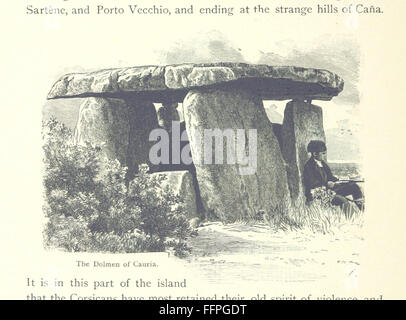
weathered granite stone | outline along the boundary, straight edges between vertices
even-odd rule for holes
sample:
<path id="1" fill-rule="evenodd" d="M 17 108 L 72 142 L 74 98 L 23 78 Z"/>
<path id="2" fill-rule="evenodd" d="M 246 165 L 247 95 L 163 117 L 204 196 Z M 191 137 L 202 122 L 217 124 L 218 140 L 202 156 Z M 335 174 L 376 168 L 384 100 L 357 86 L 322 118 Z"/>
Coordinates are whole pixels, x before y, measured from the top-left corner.
<path id="1" fill-rule="evenodd" d="M 80 108 L 78 121 L 75 131 L 75 137 L 76 143 L 82 143 L 86 141 L 96 145 L 100 146 L 107 156 L 111 159 L 118 159 L 121 164 L 128 167 L 128 177 L 132 178 L 138 168 L 138 164 L 145 163 L 149 164 L 148 154 L 151 143 L 148 139 L 150 131 L 154 128 L 158 127 L 155 109 L 152 103 L 143 101 L 106 98 L 86 98 Z"/>
<path id="2" fill-rule="evenodd" d="M 271 214 L 277 211 L 283 211 L 290 200 L 285 167 L 280 148 L 264 109 L 261 99 L 251 92 L 242 90 L 221 90 L 207 89 L 205 90 L 193 90 L 188 93 L 183 104 L 185 120 L 192 154 L 196 169 L 196 174 L 199 185 L 201 198 L 206 210 L 225 221 L 234 221 L 238 219 L 253 217 L 261 210 Z M 226 154 L 223 155 L 223 164 L 208 164 L 205 160 L 204 143 L 200 144 L 196 131 L 204 137 L 205 129 L 218 129 L 222 130 L 231 129 L 236 133 L 236 129 L 244 129 L 243 134 L 246 138 L 252 134 L 248 129 L 255 129 L 257 134 L 257 167 L 252 174 L 241 175 L 240 169 L 246 165 L 232 164 L 227 164 L 228 159 Z M 255 150 L 249 149 L 248 138 L 243 141 L 238 141 L 247 155 L 252 154 Z M 235 145 L 235 140 L 230 139 L 231 143 L 224 137 L 223 152 L 231 145 Z M 199 153 L 199 145 L 203 151 Z"/>
<path id="3" fill-rule="evenodd" d="M 179 121 L 180 119 L 177 109 L 178 105 L 177 101 L 176 103 L 163 103 L 161 107 L 158 109 L 157 113 L 159 126 L 166 129 L 167 131 L 171 131 L 172 127 L 172 121 Z"/>
<path id="4" fill-rule="evenodd" d="M 196 202 L 196 196 L 194 187 L 193 182 L 193 177 L 191 173 L 187 171 L 172 171 L 168 172 L 151 173 L 151 175 L 164 175 L 165 179 L 163 181 L 161 186 L 165 188 L 167 186 L 172 190 L 175 195 L 179 196 L 182 200 L 188 216 L 189 218 L 193 218 L 198 217 Z"/>
<path id="5" fill-rule="evenodd" d="M 127 157 L 129 142 L 130 123 L 129 122 L 129 108 L 127 104 L 124 100 L 120 99 L 88 98 L 83 101 L 80 107 L 78 121 L 74 132 L 75 142 L 79 144 L 86 142 L 90 142 L 94 145 L 100 146 L 106 155 L 111 159 L 118 159 L 123 165 L 127 165 Z"/>
<path id="6" fill-rule="evenodd" d="M 282 125 L 278 123 L 272 123 L 271 127 L 272 127 L 273 132 L 278 141 L 280 147 L 282 150 Z"/>
<path id="7" fill-rule="evenodd" d="M 114 93 L 132 91 L 136 88 L 139 88 L 139 91 L 158 90 L 163 90 L 167 89 L 163 77 L 164 71 L 164 67 L 152 66 L 143 66 L 139 67 L 114 69 L 107 69 L 86 73 L 67 74 L 61 77 L 54 85 L 49 93 L 48 98 L 54 98 L 68 96 L 70 97 L 86 95 L 86 93 L 91 93 L 89 96 L 102 93 Z"/>
<path id="8" fill-rule="evenodd" d="M 295 100 L 288 103 L 285 109 L 282 130 L 282 153 L 287 164 L 288 180 L 290 192 L 293 202 L 299 205 L 303 203 L 304 199 L 303 177 L 302 176 L 304 165 L 308 159 L 307 146 L 311 140 L 321 140 L 325 141 L 325 135 L 323 127 L 323 116 L 321 107 L 304 102 Z"/>
<path id="9" fill-rule="evenodd" d="M 224 86 L 228 88 L 240 88 L 253 91 L 264 100 L 282 100 L 296 98 L 329 100 L 342 91 L 344 82 L 339 76 L 326 70 L 288 66 L 253 65 L 241 63 L 207 63 L 205 64 L 190 64 L 159 66 L 142 66 L 129 68 L 109 69 L 94 72 L 69 74 L 62 76 L 54 85 L 48 95 L 49 99 L 76 97 L 101 96 L 108 97 L 121 97 L 126 94 L 134 94 L 145 97 L 154 102 L 162 102 L 170 96 L 174 100 L 181 102 L 189 89 L 193 88 L 213 86 Z"/>

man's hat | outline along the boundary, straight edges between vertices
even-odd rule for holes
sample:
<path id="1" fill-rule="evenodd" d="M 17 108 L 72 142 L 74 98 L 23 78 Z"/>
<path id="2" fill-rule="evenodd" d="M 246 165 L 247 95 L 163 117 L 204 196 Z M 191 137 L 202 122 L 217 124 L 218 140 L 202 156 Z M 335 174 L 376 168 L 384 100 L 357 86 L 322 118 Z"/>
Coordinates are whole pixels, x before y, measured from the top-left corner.
<path id="1" fill-rule="evenodd" d="M 307 151 L 310 152 L 324 152 L 327 150 L 326 145 L 323 141 L 319 140 L 311 140 L 307 147 Z"/>

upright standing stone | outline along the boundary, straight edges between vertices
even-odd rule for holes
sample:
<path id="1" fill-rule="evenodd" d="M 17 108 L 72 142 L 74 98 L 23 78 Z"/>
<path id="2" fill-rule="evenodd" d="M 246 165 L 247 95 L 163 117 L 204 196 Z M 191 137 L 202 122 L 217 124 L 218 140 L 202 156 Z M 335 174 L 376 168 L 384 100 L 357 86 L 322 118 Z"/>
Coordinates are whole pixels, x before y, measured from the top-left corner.
<path id="1" fill-rule="evenodd" d="M 271 214 L 277 211 L 284 211 L 290 200 L 285 167 L 280 148 L 264 109 L 261 98 L 250 92 L 240 89 L 207 89 L 203 90 L 192 90 L 186 96 L 183 104 L 185 120 L 198 182 L 203 203 L 207 211 L 213 213 L 224 221 L 234 221 L 242 218 L 253 217 L 261 210 Z M 246 165 L 227 164 L 227 157 L 223 154 L 223 164 L 207 164 L 204 160 L 205 154 L 200 154 L 199 149 L 204 150 L 195 132 L 197 132 L 202 136 L 208 131 L 204 129 L 218 129 L 222 130 L 231 129 L 236 133 L 236 129 L 244 129 L 245 141 L 242 141 L 242 147 L 247 156 L 255 151 L 249 148 L 249 129 L 256 129 L 257 137 L 257 166 L 255 171 L 248 175 L 241 175 L 240 169 Z M 223 152 L 229 147 L 229 140 L 223 136 Z"/>
<path id="2" fill-rule="evenodd" d="M 177 101 L 173 103 L 162 103 L 162 107 L 159 108 L 157 112 L 159 126 L 166 129 L 169 132 L 172 128 L 172 121 L 180 121 L 180 118 L 177 109 L 178 105 Z"/>
<path id="3" fill-rule="evenodd" d="M 282 150 L 282 125 L 278 123 L 271 123 L 273 132 L 277 139 L 280 147 Z"/>
<path id="4" fill-rule="evenodd" d="M 123 165 L 127 165 L 127 157 L 129 137 L 130 128 L 129 115 L 129 108 L 126 102 L 122 99 L 101 98 L 91 97 L 84 100 L 80 107 L 79 116 L 74 135 L 76 143 L 80 144 L 85 142 L 89 142 L 93 145 L 100 146 L 108 158 L 113 159 L 118 159 Z"/>
<path id="5" fill-rule="evenodd" d="M 121 164 L 128 167 L 128 177 L 130 180 L 138 169 L 138 164 L 145 163 L 149 164 L 148 155 L 151 142 L 148 140 L 150 131 L 158 126 L 155 110 L 153 103 L 142 101 L 123 99 L 93 97 L 85 99 L 80 108 L 78 121 L 75 131 L 75 137 L 76 143 L 82 143 L 86 141 L 101 147 L 106 156 L 111 159 L 118 159 Z"/>
<path id="6" fill-rule="evenodd" d="M 288 178 L 289 188 L 293 202 L 300 206 L 305 200 L 304 195 L 303 178 L 302 174 L 304 165 L 308 159 L 307 146 L 311 140 L 321 140 L 325 141 L 325 135 L 323 127 L 323 116 L 321 107 L 297 100 L 293 100 L 288 103 L 285 109 L 282 130 L 282 152 L 287 165 Z"/>
<path id="7" fill-rule="evenodd" d="M 152 171 L 168 171 L 191 170 L 192 163 L 183 163 L 181 153 L 185 146 L 189 144 L 187 137 L 182 139 L 182 135 L 185 131 L 185 123 L 180 121 L 180 116 L 178 110 L 178 102 L 163 102 L 161 107 L 157 110 L 157 114 L 159 127 L 165 129 L 169 136 L 168 146 L 169 154 L 169 163 L 162 163 L 152 167 Z"/>

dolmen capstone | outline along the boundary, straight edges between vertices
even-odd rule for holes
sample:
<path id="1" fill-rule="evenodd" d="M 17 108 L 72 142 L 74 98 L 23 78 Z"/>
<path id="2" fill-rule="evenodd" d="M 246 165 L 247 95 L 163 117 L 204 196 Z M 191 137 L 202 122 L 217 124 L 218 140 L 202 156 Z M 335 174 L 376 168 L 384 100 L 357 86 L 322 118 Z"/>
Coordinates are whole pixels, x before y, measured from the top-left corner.
<path id="1" fill-rule="evenodd" d="M 325 140 L 322 109 L 312 104 L 312 100 L 330 100 L 343 90 L 344 82 L 339 76 L 326 70 L 288 66 L 255 65 L 240 63 L 215 63 L 211 64 L 188 64 L 161 66 L 144 66 L 101 70 L 96 72 L 68 74 L 61 77 L 53 86 L 48 95 L 48 99 L 73 98 L 84 98 L 75 132 L 77 142 L 87 141 L 99 145 L 108 157 L 117 159 L 128 168 L 129 179 L 135 176 L 139 165 L 145 163 L 154 168 L 154 172 L 165 170 L 168 175 L 168 184 L 173 184 L 175 192 L 187 199 L 190 217 L 213 215 L 227 222 L 256 217 L 260 211 L 270 214 L 283 213 L 291 206 L 301 205 L 304 200 L 302 177 L 303 166 L 308 157 L 306 150 L 307 143 L 312 139 Z M 156 141 L 150 141 L 149 137 L 152 130 L 163 127 L 171 132 L 171 124 L 179 123 L 181 117 L 187 134 L 187 142 L 193 163 L 158 166 L 150 161 L 149 152 Z M 283 124 L 272 124 L 267 117 L 262 100 L 289 100 L 285 109 Z M 214 142 L 205 139 L 208 132 L 212 133 L 223 133 L 220 143 L 213 135 Z M 254 171 L 249 168 L 254 143 L 256 152 Z M 171 140 L 171 145 L 177 142 Z"/>

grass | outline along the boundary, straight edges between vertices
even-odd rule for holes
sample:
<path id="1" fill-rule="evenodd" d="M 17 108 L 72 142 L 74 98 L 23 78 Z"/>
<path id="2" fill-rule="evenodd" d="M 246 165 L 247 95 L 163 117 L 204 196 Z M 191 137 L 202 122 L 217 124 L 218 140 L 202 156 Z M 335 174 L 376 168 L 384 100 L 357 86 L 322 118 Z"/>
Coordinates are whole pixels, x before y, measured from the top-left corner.
<path id="1" fill-rule="evenodd" d="M 326 234 L 327 233 L 333 233 L 338 230 L 341 230 L 343 226 L 349 225 L 361 227 L 363 223 L 363 214 L 359 210 L 350 215 L 345 213 L 338 206 L 331 206 L 327 207 L 318 203 L 315 203 L 310 206 L 304 206 L 297 209 L 292 209 L 290 215 L 291 219 L 293 222 L 293 226 L 297 226 L 302 229 L 308 229 L 313 232 Z"/>
<path id="2" fill-rule="evenodd" d="M 363 224 L 363 213 L 358 210 L 351 214 L 347 214 L 337 206 L 326 205 L 318 201 L 314 201 L 311 205 L 302 204 L 295 207 L 288 205 L 288 207 L 280 208 L 276 208 L 270 213 L 260 212 L 257 217 L 256 221 L 263 221 L 274 230 L 277 231 L 281 230 L 284 231 L 308 231 L 312 233 L 333 234 L 340 231 L 344 228 L 351 227 L 361 228 Z M 252 221 L 238 221 L 244 223 L 253 222 Z"/>

